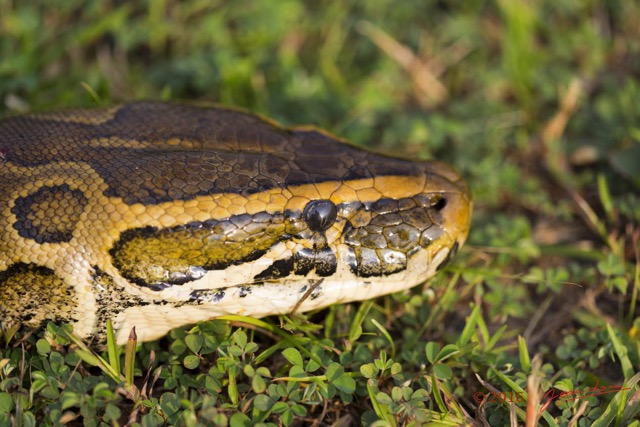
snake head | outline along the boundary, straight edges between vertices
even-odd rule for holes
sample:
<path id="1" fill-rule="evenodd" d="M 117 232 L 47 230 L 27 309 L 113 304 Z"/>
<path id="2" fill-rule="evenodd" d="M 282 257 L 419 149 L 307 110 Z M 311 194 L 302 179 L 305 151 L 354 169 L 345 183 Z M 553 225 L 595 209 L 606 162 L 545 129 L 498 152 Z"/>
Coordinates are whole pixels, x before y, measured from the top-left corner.
<path id="1" fill-rule="evenodd" d="M 171 328 L 227 314 L 237 314 L 257 317 L 315 309 L 342 302 L 362 300 L 405 289 L 427 280 L 450 260 L 467 238 L 472 207 L 469 191 L 458 173 L 445 164 L 393 158 L 372 153 L 319 130 L 306 128 L 286 129 L 260 117 L 230 109 L 157 102 L 140 102 L 104 109 L 44 113 L 0 119 L 0 330 L 19 325 L 35 327 L 50 319 L 71 322 L 79 335 L 104 337 L 107 320 L 111 320 L 122 344 L 134 325 L 141 341 L 159 338 Z"/>
<path id="2" fill-rule="evenodd" d="M 377 189 L 381 195 L 377 200 L 366 203 L 347 203 L 339 212 L 344 213 L 345 225 L 341 240 L 342 246 L 340 252 L 354 275 L 376 281 L 388 280 L 389 276 L 396 276 L 407 283 L 406 288 L 431 277 L 451 259 L 466 240 L 469 229 L 472 205 L 468 188 L 457 172 L 445 163 L 426 162 L 418 164 L 423 174 L 403 176 L 385 176 L 377 180 Z"/>

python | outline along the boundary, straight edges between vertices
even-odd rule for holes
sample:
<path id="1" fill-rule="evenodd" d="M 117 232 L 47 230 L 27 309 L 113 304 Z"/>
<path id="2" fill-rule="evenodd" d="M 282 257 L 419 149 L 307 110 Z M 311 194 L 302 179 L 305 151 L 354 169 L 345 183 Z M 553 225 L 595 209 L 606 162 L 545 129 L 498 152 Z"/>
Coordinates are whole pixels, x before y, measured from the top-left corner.
<path id="1" fill-rule="evenodd" d="M 110 108 L 75 110 L 10 117 L 0 121 L 0 326 L 4 330 L 21 326 L 37 327 L 47 320 L 70 322 L 79 336 L 104 338 L 107 319 L 112 319 L 119 343 L 125 342 L 131 327 L 136 326 L 139 341 L 157 339 L 174 327 L 229 314 L 263 316 L 315 309 L 338 303 L 367 299 L 415 286 L 433 275 L 456 253 L 467 237 L 473 207 L 468 187 L 456 171 L 444 163 L 401 160 L 369 152 L 312 127 L 285 129 L 266 119 L 233 109 L 162 102 L 138 102 Z"/>

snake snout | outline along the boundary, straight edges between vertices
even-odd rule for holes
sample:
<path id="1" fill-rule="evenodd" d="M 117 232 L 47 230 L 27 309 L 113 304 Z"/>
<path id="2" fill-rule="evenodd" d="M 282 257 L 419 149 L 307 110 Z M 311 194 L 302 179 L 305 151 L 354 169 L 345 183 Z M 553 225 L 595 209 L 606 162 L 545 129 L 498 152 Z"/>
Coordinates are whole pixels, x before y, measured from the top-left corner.
<path id="1" fill-rule="evenodd" d="M 437 212 L 438 222 L 449 239 L 448 246 L 458 248 L 465 242 L 469 232 L 471 217 L 473 209 L 473 204 L 469 187 L 458 172 L 447 164 L 439 162 L 429 162 L 425 164 L 427 181 L 424 192 L 430 199 L 433 210 Z"/>

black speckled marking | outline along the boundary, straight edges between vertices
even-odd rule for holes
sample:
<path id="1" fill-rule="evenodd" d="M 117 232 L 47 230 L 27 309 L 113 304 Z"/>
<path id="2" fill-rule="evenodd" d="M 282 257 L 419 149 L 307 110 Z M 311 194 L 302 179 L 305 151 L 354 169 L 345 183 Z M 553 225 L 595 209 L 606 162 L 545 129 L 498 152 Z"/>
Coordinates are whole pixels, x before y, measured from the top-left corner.
<path id="1" fill-rule="evenodd" d="M 45 320 L 70 322 L 77 319 L 75 311 L 77 303 L 74 287 L 68 285 L 49 268 L 32 264 L 18 263 L 10 266 L 7 270 L 0 272 L 0 325 L 5 328 L 18 324 L 25 324 L 31 327 L 39 327 Z"/>
<path id="2" fill-rule="evenodd" d="M 106 326 L 108 320 L 115 320 L 118 315 L 129 307 L 140 307 L 149 305 L 149 302 L 129 293 L 117 286 L 114 282 L 112 277 L 94 265 L 92 274 L 93 282 L 93 290 L 96 297 L 97 310 L 96 311 L 96 326 L 94 330 L 94 337 L 97 341 L 102 343 L 106 342 Z"/>
<path id="3" fill-rule="evenodd" d="M 283 278 L 289 276 L 294 269 L 294 261 L 292 257 L 287 258 L 274 261 L 271 265 L 254 277 L 254 280 L 260 281 L 263 280 L 271 280 Z"/>
<path id="4" fill-rule="evenodd" d="M 337 260 L 335 255 L 329 247 L 325 247 L 317 250 L 303 249 L 295 253 L 294 257 L 295 271 L 296 274 L 304 276 L 315 270 L 316 274 L 321 277 L 328 277 L 335 273 L 337 268 Z"/>
<path id="5" fill-rule="evenodd" d="M 21 197 L 15 200 L 15 204 L 12 208 L 12 212 L 17 219 L 13 226 L 18 232 L 21 237 L 33 240 L 39 244 L 46 243 L 59 243 L 71 241 L 73 232 L 88 201 L 82 191 L 73 189 L 64 183 L 63 185 L 41 187 L 35 192 L 25 197 Z"/>
<path id="6" fill-rule="evenodd" d="M 274 261 L 271 265 L 254 277 L 255 281 L 276 280 L 287 277 L 292 273 L 302 276 L 306 276 L 314 271 L 319 277 L 327 277 L 333 275 L 337 269 L 337 260 L 335 255 L 329 247 L 325 247 L 317 250 L 307 249 L 302 249 L 296 252 L 293 257 L 283 259 Z"/>
<path id="7" fill-rule="evenodd" d="M 226 288 L 219 288 L 221 289 L 207 290 L 196 290 L 191 292 L 189 302 L 198 304 L 207 303 L 216 303 L 221 301 L 224 297 L 226 292 Z"/>

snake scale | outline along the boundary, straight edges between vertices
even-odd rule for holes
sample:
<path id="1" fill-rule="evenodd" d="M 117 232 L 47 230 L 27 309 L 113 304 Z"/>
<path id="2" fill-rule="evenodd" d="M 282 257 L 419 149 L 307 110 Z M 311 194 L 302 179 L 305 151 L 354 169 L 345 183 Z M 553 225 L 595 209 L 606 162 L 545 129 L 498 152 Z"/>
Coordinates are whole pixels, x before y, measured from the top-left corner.
<path id="1" fill-rule="evenodd" d="M 457 251 L 468 235 L 472 204 L 468 188 L 457 172 L 444 163 L 411 161 L 374 154 L 314 128 L 285 129 L 268 120 L 243 112 L 224 108 L 161 102 L 137 102 L 114 107 L 25 115 L 0 119 L 0 327 L 4 330 L 21 327 L 37 327 L 49 320 L 69 322 L 80 336 L 104 338 L 107 319 L 112 319 L 118 343 L 123 343 L 134 325 L 140 341 L 156 339 L 174 327 L 234 313 L 256 317 L 315 309 L 342 302 L 367 299 L 411 287 L 434 275 Z"/>

